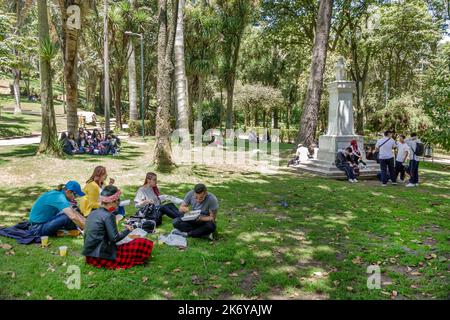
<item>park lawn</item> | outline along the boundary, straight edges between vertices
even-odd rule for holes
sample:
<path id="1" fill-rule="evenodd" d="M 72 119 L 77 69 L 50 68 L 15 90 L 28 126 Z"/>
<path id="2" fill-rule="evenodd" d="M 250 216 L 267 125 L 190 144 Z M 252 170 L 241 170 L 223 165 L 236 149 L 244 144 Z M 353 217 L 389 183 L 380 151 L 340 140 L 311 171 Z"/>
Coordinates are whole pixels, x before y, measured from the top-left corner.
<path id="1" fill-rule="evenodd" d="M 117 271 L 102 270 L 86 265 L 81 254 L 82 238 L 54 238 L 47 250 L 36 245 L 20 246 L 12 239 L 0 237 L 1 244 L 10 244 L 12 249 L 0 249 L 0 298 L 19 299 L 332 299 L 449 299 L 449 247 L 450 167 L 421 163 L 422 182 L 420 188 L 406 188 L 400 185 L 382 188 L 373 180 L 354 184 L 301 174 L 282 167 L 277 172 L 262 173 L 250 165 L 180 166 L 172 171 L 157 174 L 161 191 L 181 197 L 196 183 L 205 182 L 220 201 L 218 220 L 218 238 L 212 242 L 206 239 L 188 239 L 188 249 L 180 250 L 157 243 L 157 235 L 150 236 L 156 243 L 148 265 Z M 132 199 L 146 172 L 152 169 L 150 163 L 154 139 L 145 142 L 135 137 L 126 141 L 124 150 L 119 157 L 80 156 L 57 159 L 33 155 L 37 146 L 0 147 L 0 225 L 11 225 L 25 218 L 34 200 L 42 193 L 69 179 L 85 181 L 96 165 L 106 165 L 109 175 L 124 192 L 123 199 Z M 379 264 L 382 276 L 381 290 L 368 290 L 366 267 Z M 69 290 L 64 283 L 68 276 L 67 271 L 72 264 L 81 268 L 81 289 Z M 57 256 L 58 245 L 69 246 L 69 254 L 66 258 Z M 158 234 L 172 230 L 170 220 L 165 217 Z M 129 206 L 126 214 L 132 214 L 134 210 Z"/>

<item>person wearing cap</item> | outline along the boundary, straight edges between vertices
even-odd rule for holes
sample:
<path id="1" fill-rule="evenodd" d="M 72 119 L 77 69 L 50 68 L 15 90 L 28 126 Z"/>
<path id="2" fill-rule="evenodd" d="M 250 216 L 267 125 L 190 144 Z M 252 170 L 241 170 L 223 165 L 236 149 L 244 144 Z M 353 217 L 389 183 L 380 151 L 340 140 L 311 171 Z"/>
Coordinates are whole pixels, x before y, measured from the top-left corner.
<path id="1" fill-rule="evenodd" d="M 151 240 L 130 234 L 133 228 L 127 224 L 125 230 L 119 232 L 114 217 L 114 213 L 119 205 L 121 192 L 118 188 L 112 185 L 108 185 L 102 190 L 100 198 L 101 203 L 101 207 L 92 211 L 87 218 L 84 239 L 84 245 L 83 254 L 86 258 L 86 263 L 98 268 L 117 269 L 127 269 L 137 265 L 144 264 L 150 257 L 154 245 Z M 118 245 L 116 244 L 128 236 L 134 240 Z"/>
<path id="2" fill-rule="evenodd" d="M 36 235 L 45 236 L 52 236 L 56 235 L 58 230 L 71 230 L 84 229 L 85 222 L 85 218 L 73 208 L 71 204 L 76 198 L 84 195 L 78 182 L 74 181 L 69 181 L 65 184 L 59 186 L 57 190 L 49 191 L 40 196 L 32 206 L 29 217 L 30 228 Z"/>
<path id="3" fill-rule="evenodd" d="M 216 218 L 219 205 L 218 201 L 215 195 L 209 192 L 204 184 L 197 184 L 192 191 L 187 193 L 179 209 L 182 214 L 188 213 L 190 207 L 194 210 L 200 210 L 201 212 L 200 216 L 195 221 L 183 221 L 182 217 L 175 218 L 173 222 L 174 229 L 171 233 L 187 237 L 203 237 L 207 236 L 212 240 L 214 231 L 216 230 Z"/>

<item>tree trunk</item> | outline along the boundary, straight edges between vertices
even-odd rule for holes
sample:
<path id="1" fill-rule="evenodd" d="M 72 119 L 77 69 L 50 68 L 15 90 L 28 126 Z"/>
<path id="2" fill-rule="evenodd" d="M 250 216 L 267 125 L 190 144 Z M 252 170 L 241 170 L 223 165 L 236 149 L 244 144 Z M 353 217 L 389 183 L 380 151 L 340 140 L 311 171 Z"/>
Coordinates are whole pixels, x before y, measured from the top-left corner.
<path id="1" fill-rule="evenodd" d="M 123 73 L 121 70 L 117 70 L 115 74 L 114 81 L 114 103 L 116 114 L 116 128 L 118 128 L 122 131 L 122 124 L 121 103 L 122 79 Z"/>
<path id="2" fill-rule="evenodd" d="M 52 80 L 50 59 L 40 55 L 40 71 L 41 93 L 42 125 L 42 131 L 40 144 L 38 149 L 38 153 L 47 153 L 55 155 L 60 155 L 60 151 L 57 147 L 58 141 L 55 115 L 53 103 Z M 38 0 L 39 38 L 39 42 L 41 47 L 50 39 L 49 32 L 47 4 L 47 0 Z"/>
<path id="3" fill-rule="evenodd" d="M 176 6 L 173 6 L 173 14 L 171 23 L 169 27 L 167 12 L 167 0 L 158 0 L 158 11 L 159 27 L 157 51 L 158 61 L 157 92 L 156 132 L 156 140 L 154 162 L 158 168 L 162 168 L 173 165 L 172 157 L 172 153 L 170 141 L 170 103 L 171 97 L 170 93 L 171 87 L 171 76 L 173 72 L 173 66 L 171 60 L 173 50 L 176 21 Z"/>
<path id="4" fill-rule="evenodd" d="M 129 102 L 129 120 L 138 120 L 139 116 L 138 117 L 137 98 L 137 94 L 136 67 L 135 54 L 134 45 L 132 40 L 130 40 L 128 50 L 128 68 Z"/>
<path id="5" fill-rule="evenodd" d="M 274 108 L 273 113 L 273 128 L 275 129 L 279 129 L 279 112 L 278 108 Z"/>
<path id="6" fill-rule="evenodd" d="M 60 0 L 59 3 L 62 20 L 62 48 L 64 60 L 64 72 L 66 96 L 67 112 L 67 131 L 76 135 L 78 130 L 78 117 L 77 113 L 78 105 L 78 76 L 77 72 L 78 68 L 78 55 L 79 37 L 80 31 L 77 29 L 67 27 L 67 22 L 68 18 L 66 10 L 71 5 L 78 5 L 80 8 L 80 15 L 83 12 L 81 2 L 80 0 L 66 0 L 64 1 Z"/>
<path id="7" fill-rule="evenodd" d="M 20 70 L 16 69 L 13 69 L 13 74 L 14 80 L 13 85 L 14 93 L 15 105 L 14 110 L 14 114 L 19 114 L 23 111 L 21 109 L 20 94 L 20 85 L 19 81 L 20 81 L 21 74 Z"/>
<path id="8" fill-rule="evenodd" d="M 184 14 L 185 0 L 178 0 L 175 46 L 175 77 L 177 108 L 177 129 L 180 129 L 187 133 L 189 129 L 189 121 L 187 99 L 187 81 L 185 69 L 184 48 Z"/>
<path id="9" fill-rule="evenodd" d="M 254 112 L 254 126 L 257 127 L 258 127 L 258 121 L 259 123 L 258 116 L 258 107 L 255 107 Z"/>
<path id="10" fill-rule="evenodd" d="M 323 83 L 323 76 L 325 68 L 329 34 L 333 4 L 333 0 L 320 0 L 319 9 L 316 26 L 316 30 L 311 67 L 310 77 L 309 77 L 307 93 L 301 119 L 298 140 L 305 145 L 310 146 L 314 142 L 318 119 Z"/>

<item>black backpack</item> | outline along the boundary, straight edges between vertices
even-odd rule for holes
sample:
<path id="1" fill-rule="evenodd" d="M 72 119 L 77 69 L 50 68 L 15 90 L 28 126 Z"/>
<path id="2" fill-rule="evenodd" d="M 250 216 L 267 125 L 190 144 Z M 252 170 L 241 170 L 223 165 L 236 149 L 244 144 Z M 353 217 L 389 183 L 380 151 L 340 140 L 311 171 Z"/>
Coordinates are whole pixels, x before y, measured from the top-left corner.
<path id="1" fill-rule="evenodd" d="M 424 154 L 424 144 L 420 142 L 417 142 L 416 145 L 416 150 L 413 150 L 414 154 L 417 156 L 423 156 Z"/>
<path id="2" fill-rule="evenodd" d="M 141 228 L 149 233 L 153 233 L 157 226 L 161 225 L 162 221 L 162 215 L 160 211 L 160 207 L 153 204 L 148 204 L 138 210 L 135 215 L 132 216 L 128 219 L 127 224 L 132 226 L 135 228 Z"/>

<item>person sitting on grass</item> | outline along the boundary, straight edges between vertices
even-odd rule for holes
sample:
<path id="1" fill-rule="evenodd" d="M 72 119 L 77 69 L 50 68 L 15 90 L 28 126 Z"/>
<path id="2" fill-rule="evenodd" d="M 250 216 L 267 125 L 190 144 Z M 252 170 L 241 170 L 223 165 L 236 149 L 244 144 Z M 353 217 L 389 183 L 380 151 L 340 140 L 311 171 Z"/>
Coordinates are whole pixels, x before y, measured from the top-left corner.
<path id="1" fill-rule="evenodd" d="M 203 184 L 197 184 L 192 191 L 187 193 L 180 207 L 179 211 L 183 214 L 189 212 L 189 206 L 194 210 L 201 210 L 201 214 L 195 221 L 183 221 L 181 217 L 175 219 L 173 223 L 175 229 L 171 232 L 186 237 L 201 237 L 208 236 L 211 240 L 213 237 L 213 233 L 216 229 L 216 217 L 219 206 L 218 201 L 215 195 L 208 192 L 206 186 Z"/>
<path id="2" fill-rule="evenodd" d="M 105 181 L 107 177 L 107 172 L 105 166 L 97 166 L 91 176 L 86 182 L 86 185 L 83 190 L 86 195 L 81 199 L 80 204 L 80 210 L 84 216 L 88 216 L 92 210 L 99 208 L 101 206 L 100 199 L 100 194 L 102 190 L 105 186 Z M 115 214 L 125 215 L 124 207 L 118 206 L 118 210 Z M 109 185 L 114 185 L 114 179 L 110 178 Z"/>
<path id="3" fill-rule="evenodd" d="M 129 235 L 133 228 L 127 225 L 125 230 L 121 232 L 118 231 L 116 221 L 113 214 L 117 209 L 119 205 L 121 192 L 117 187 L 110 185 L 103 189 L 101 193 L 101 207 L 91 212 L 86 221 L 86 227 L 84 241 L 84 248 L 82 253 L 86 258 L 86 263 L 99 268 L 103 267 L 109 269 L 127 269 L 137 265 L 142 265 L 150 258 L 154 244 L 151 240 L 138 237 L 127 243 L 118 246 L 117 243 Z"/>
<path id="4" fill-rule="evenodd" d="M 350 160 L 350 155 L 352 152 L 352 148 L 348 147 L 346 149 L 338 151 L 336 158 L 335 164 L 338 169 L 345 172 L 348 180 L 351 184 L 352 183 L 358 182 L 355 175 L 352 162 Z"/>
<path id="5" fill-rule="evenodd" d="M 64 185 L 60 185 L 57 190 L 48 191 L 39 197 L 33 205 L 29 217 L 30 228 L 34 233 L 35 235 L 44 236 L 56 236 L 58 230 L 64 230 L 71 231 L 70 235 L 78 235 L 79 233 L 78 229 L 84 229 L 85 223 L 85 218 L 75 210 L 72 207 L 71 201 L 72 203 L 76 197 L 84 195 L 78 182 L 74 181 L 69 181 Z"/>
<path id="6" fill-rule="evenodd" d="M 178 210 L 176 206 L 172 203 L 161 205 L 161 195 L 159 189 L 157 185 L 157 175 L 152 172 L 148 172 L 144 181 L 144 185 L 139 188 L 134 199 L 135 207 L 140 209 L 149 204 L 153 204 L 159 206 L 159 211 L 161 214 L 158 218 L 156 222 L 157 226 L 161 225 L 162 221 L 162 216 L 164 214 L 173 219 L 175 219 L 182 216 L 182 215 Z"/>
<path id="7" fill-rule="evenodd" d="M 77 144 L 79 148 L 79 152 L 82 153 L 84 153 L 88 151 L 89 149 L 89 145 L 88 141 L 84 132 L 81 132 L 77 140 Z"/>

